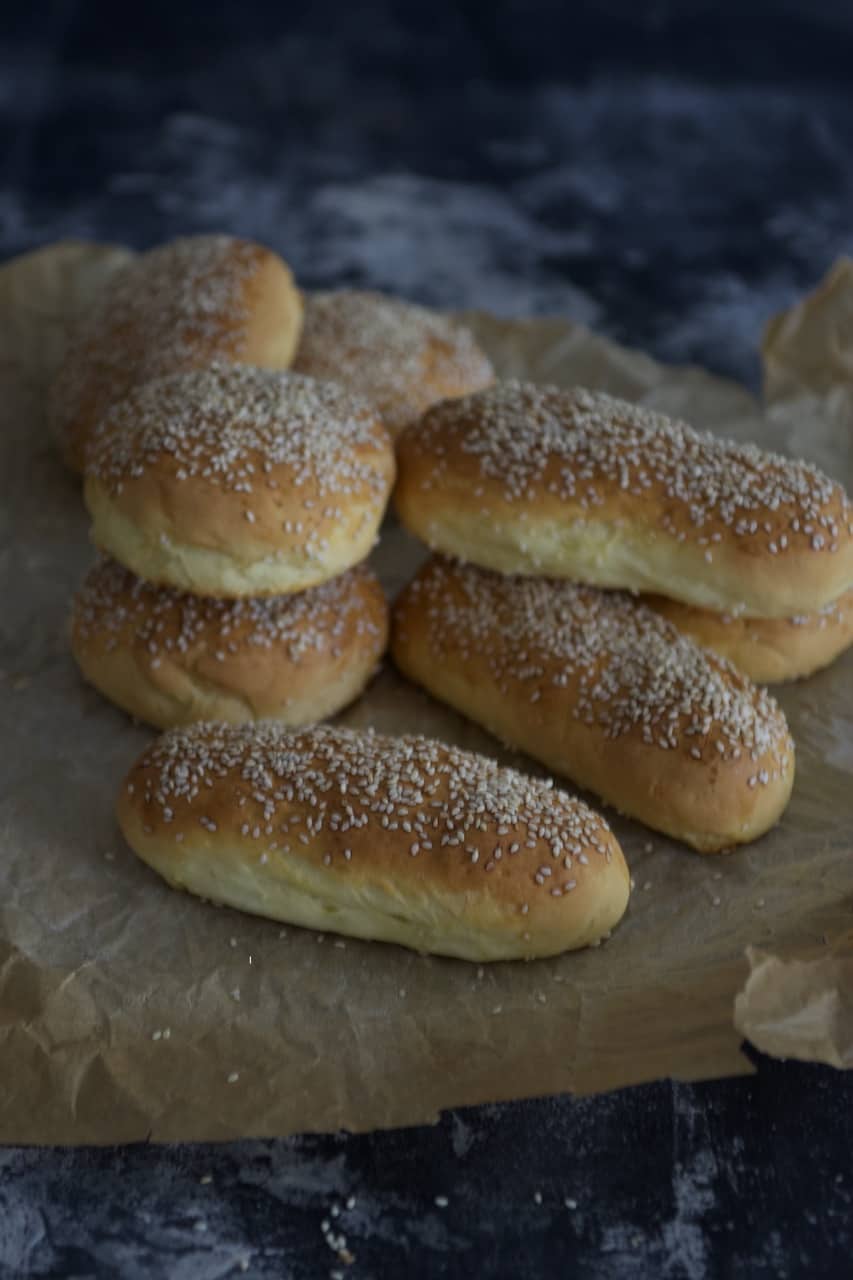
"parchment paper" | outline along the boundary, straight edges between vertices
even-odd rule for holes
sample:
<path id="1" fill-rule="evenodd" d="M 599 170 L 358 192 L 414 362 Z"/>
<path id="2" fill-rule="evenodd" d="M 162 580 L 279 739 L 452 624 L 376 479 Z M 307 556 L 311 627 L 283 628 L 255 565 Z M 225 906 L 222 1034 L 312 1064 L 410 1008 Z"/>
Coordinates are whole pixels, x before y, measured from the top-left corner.
<path id="1" fill-rule="evenodd" d="M 115 792 L 125 769 L 151 735 L 82 684 L 69 655 L 65 631 L 70 595 L 92 557 L 79 487 L 60 463 L 46 435 L 42 398 L 67 322 L 123 257 L 122 251 L 62 244 L 11 263 L 0 274 L 0 447 L 2 454 L 0 678 L 0 1141 L 57 1143 L 226 1138 L 413 1124 L 432 1120 L 443 1107 L 566 1091 L 592 1092 L 669 1075 L 690 1080 L 749 1071 L 732 1018 L 735 995 L 749 976 L 745 947 L 786 956 L 802 950 L 817 958 L 850 929 L 853 904 L 853 653 L 813 680 L 780 694 L 799 748 L 794 800 L 779 829 L 732 857 L 704 858 L 611 814 L 637 883 L 628 914 L 610 941 L 588 952 L 536 963 L 476 966 L 278 926 L 175 894 L 124 848 L 112 816 Z M 501 372 L 608 389 L 729 434 L 816 455 L 849 484 L 848 440 L 833 446 L 833 424 L 781 410 L 766 417 L 746 390 L 696 369 L 668 369 L 561 320 L 502 321 L 478 314 L 468 317 Z M 391 732 L 415 729 L 484 751 L 538 774 L 543 771 L 386 671 L 342 720 Z M 390 592 L 410 577 L 423 552 L 390 520 L 375 558 Z"/>

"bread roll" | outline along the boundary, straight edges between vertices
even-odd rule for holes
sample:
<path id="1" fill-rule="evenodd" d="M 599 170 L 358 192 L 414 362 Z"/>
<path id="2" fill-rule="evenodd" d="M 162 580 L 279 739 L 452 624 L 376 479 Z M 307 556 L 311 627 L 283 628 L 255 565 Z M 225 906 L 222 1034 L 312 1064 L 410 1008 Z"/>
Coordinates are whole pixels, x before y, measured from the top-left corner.
<path id="1" fill-rule="evenodd" d="M 50 420 L 68 465 L 80 473 L 84 469 L 86 444 L 107 410 L 141 382 L 206 365 L 212 361 L 237 361 L 277 369 L 289 366 L 296 348 L 302 324 L 302 301 L 290 271 L 279 256 L 260 245 L 227 235 L 202 235 L 182 238 L 140 255 L 114 277 L 72 338 L 50 396 Z"/>
<path id="2" fill-rule="evenodd" d="M 387 604 L 377 579 L 361 566 L 323 585 L 296 595 L 229 601 L 190 595 L 150 585 L 113 561 L 103 560 L 92 568 L 73 603 L 71 648 L 85 678 L 107 697 L 135 717 L 163 728 L 214 718 L 235 724 L 270 717 L 290 726 L 304 726 L 333 714 L 359 695 L 374 672 L 387 644 Z"/>
<path id="3" fill-rule="evenodd" d="M 513 578 L 434 557 L 403 592 L 392 614 L 391 653 L 403 673 L 513 746 L 518 747 L 627 814 L 706 853 L 756 839 L 778 820 L 789 799 L 794 776 L 794 747 L 783 714 L 774 701 L 725 661 L 703 650 L 658 615 L 621 593 L 610 593 L 560 580 Z"/>
<path id="4" fill-rule="evenodd" d="M 247 911 L 290 923 L 477 961 L 550 955 L 596 942 L 614 927 L 626 909 L 630 878 L 619 846 L 605 822 L 580 801 L 482 757 L 419 737 L 390 738 L 327 727 L 297 733 L 269 723 L 238 727 L 207 723 L 169 732 L 147 749 L 129 772 L 118 799 L 118 820 L 131 848 L 174 886 Z"/>
<path id="5" fill-rule="evenodd" d="M 726 658 L 757 683 L 779 683 L 808 676 L 830 664 L 853 642 L 853 591 L 849 591 L 838 600 L 816 613 L 804 614 L 784 619 L 761 619 L 717 613 L 652 595 L 640 598 L 699 644 Z"/>
<path id="6" fill-rule="evenodd" d="M 85 489 L 96 544 L 146 580 L 199 594 L 234 597 L 286 594 L 304 590 L 338 575 L 366 557 L 374 543 L 394 478 L 394 453 L 389 436 L 371 405 L 336 386 L 299 375 L 236 365 L 214 365 L 206 370 L 177 375 L 138 387 L 108 413 L 90 443 Z"/>
<path id="7" fill-rule="evenodd" d="M 477 345 L 471 332 L 450 318 L 378 293 L 344 290 L 306 295 L 304 328 L 293 368 L 318 378 L 333 380 L 367 398 L 378 408 L 393 437 L 439 400 L 468 394 L 490 384 L 494 375 L 490 362 Z"/>
<path id="8" fill-rule="evenodd" d="M 506 382 L 473 396 L 437 406 L 399 440 L 396 504 L 402 523 L 436 550 L 503 572 L 570 578 L 593 585 L 657 593 L 705 608 L 762 617 L 787 617 L 824 608 L 853 586 L 853 512 L 843 490 L 812 466 L 721 439 L 599 393 Z"/>

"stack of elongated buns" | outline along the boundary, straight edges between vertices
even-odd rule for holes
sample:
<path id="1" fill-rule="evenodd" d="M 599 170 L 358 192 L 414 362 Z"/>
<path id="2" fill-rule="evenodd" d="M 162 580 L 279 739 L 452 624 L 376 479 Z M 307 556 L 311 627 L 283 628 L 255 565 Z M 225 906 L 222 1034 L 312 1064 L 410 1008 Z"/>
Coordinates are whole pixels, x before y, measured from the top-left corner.
<path id="1" fill-rule="evenodd" d="M 628 902 L 629 880 L 621 849 L 604 821 L 578 800 L 477 756 L 416 737 L 396 739 L 304 726 L 341 708 L 361 691 L 387 644 L 388 611 L 379 584 L 365 565 L 395 480 L 399 518 L 436 551 L 395 605 L 391 651 L 400 670 L 442 699 L 619 809 L 706 852 L 757 838 L 780 817 L 793 787 L 794 747 L 780 707 L 748 678 L 790 678 L 825 664 L 849 642 L 853 613 L 853 517 L 846 495 L 813 467 L 719 440 L 600 394 L 493 381 L 491 367 L 468 332 L 418 308 L 366 293 L 316 293 L 304 303 L 285 264 L 268 249 L 228 237 L 195 237 L 144 254 L 118 277 L 71 346 L 53 393 L 53 419 L 68 463 L 83 472 L 94 540 L 103 553 L 75 602 L 71 645 L 84 674 L 114 701 L 142 719 L 170 729 L 131 769 L 119 798 L 119 819 L 132 848 L 173 885 L 274 918 L 478 960 L 545 955 L 598 941 L 618 922 Z"/>
<path id="2" fill-rule="evenodd" d="M 853 512 L 844 491 L 812 466 L 722 440 L 602 394 L 509 382 L 432 410 L 399 441 L 396 508 L 404 524 L 444 557 L 430 562 L 397 603 L 391 652 L 402 670 L 438 696 L 635 817 L 702 850 L 713 851 L 757 837 L 778 819 L 787 802 L 793 781 L 794 747 L 778 705 L 726 660 L 727 652 L 758 673 L 791 676 L 824 664 L 849 642 L 848 608 L 853 577 Z M 698 647 L 691 636 L 714 647 L 716 655 Z"/>

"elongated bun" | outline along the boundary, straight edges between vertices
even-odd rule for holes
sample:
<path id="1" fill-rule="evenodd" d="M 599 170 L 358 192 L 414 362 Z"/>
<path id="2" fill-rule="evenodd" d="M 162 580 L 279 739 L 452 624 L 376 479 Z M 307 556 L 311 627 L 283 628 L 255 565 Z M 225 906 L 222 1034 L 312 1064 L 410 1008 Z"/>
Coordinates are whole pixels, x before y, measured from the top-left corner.
<path id="1" fill-rule="evenodd" d="M 403 673 L 513 746 L 522 749 L 627 814 L 702 851 L 712 852 L 757 838 L 777 821 L 789 800 L 794 774 L 794 747 L 783 714 L 774 701 L 727 662 L 703 650 L 658 615 L 622 593 L 606 592 L 560 580 L 513 578 L 434 557 L 403 592 L 393 611 L 391 653 Z"/>
<path id="2" fill-rule="evenodd" d="M 204 370 L 174 376 L 140 386 L 107 414 L 90 446 L 84 489 L 97 545 L 146 580 L 199 594 L 229 597 L 275 595 L 301 591 L 339 575 L 366 557 L 375 541 L 394 477 L 394 453 L 389 436 L 372 407 L 337 386 L 300 375 L 236 365 L 215 365 Z"/>
<path id="3" fill-rule="evenodd" d="M 279 370 L 291 364 L 301 331 L 303 303 L 288 266 L 272 251 L 256 243 L 224 235 L 201 235 L 178 239 L 140 255 L 115 276 L 72 338 L 51 392 L 49 410 L 52 428 L 70 468 L 82 473 L 88 440 L 108 410 L 138 384 L 177 372 L 203 367 L 213 361 L 238 361 Z"/>
<path id="4" fill-rule="evenodd" d="M 200 725 L 167 733 L 145 751 L 129 772 L 118 799 L 119 824 L 134 851 L 174 886 L 271 919 L 478 961 L 551 955 L 600 940 L 623 916 L 629 896 L 629 875 L 619 846 L 604 820 L 577 799 L 477 755 L 419 737 L 392 738 L 326 727 L 294 733 L 270 723 L 257 726 Z"/>
<path id="5" fill-rule="evenodd" d="M 757 683 L 779 683 L 806 677 L 830 664 L 853 643 L 853 591 L 849 591 L 838 600 L 815 613 L 806 613 L 783 619 L 752 618 L 703 610 L 658 596 L 641 597 L 644 602 L 701 645 L 726 658 Z"/>
<path id="6" fill-rule="evenodd" d="M 374 292 L 344 290 L 306 294 L 304 328 L 293 368 L 317 378 L 332 380 L 363 396 L 376 406 L 393 437 L 438 401 L 471 393 L 493 382 L 494 374 L 490 363 L 467 328 L 445 316 L 416 305 Z"/>
<path id="7" fill-rule="evenodd" d="M 374 672 L 387 644 L 387 605 L 380 584 L 368 569 L 360 567 L 327 583 L 296 595 L 231 601 L 191 595 L 146 583 L 113 561 L 103 560 L 91 570 L 74 600 L 71 635 L 72 651 L 85 678 L 130 715 L 163 728 L 214 718 L 235 724 L 269 717 L 290 726 L 303 726 L 332 715 L 359 695 Z"/>
<path id="8" fill-rule="evenodd" d="M 600 393 L 507 382 L 472 396 L 438 405 L 398 441 L 399 478 L 394 501 L 403 524 L 434 549 L 501 572 L 568 578 L 597 586 L 652 592 L 705 608 L 762 617 L 787 617 L 824 608 L 853 586 L 853 511 L 843 490 L 813 466 L 719 438 Z"/>

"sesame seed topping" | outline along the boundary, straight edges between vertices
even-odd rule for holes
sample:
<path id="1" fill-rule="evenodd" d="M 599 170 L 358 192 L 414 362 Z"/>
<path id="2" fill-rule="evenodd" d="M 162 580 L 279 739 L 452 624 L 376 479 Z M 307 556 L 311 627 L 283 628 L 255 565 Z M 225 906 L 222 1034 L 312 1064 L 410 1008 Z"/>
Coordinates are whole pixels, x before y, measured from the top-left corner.
<path id="1" fill-rule="evenodd" d="M 170 665 L 185 663 L 196 667 L 204 652 L 220 661 L 270 651 L 278 662 L 285 658 L 294 665 L 307 665 L 319 657 L 334 657 L 345 645 L 356 644 L 375 650 L 378 659 L 384 630 L 372 617 L 370 597 L 382 608 L 381 590 L 373 574 L 361 566 L 314 588 L 292 595 L 230 600 L 198 596 L 147 583 L 111 559 L 103 558 L 90 570 L 74 600 L 73 625 L 76 636 L 110 651 L 121 645 L 132 644 L 141 662 L 156 670 L 167 657 Z"/>
<path id="2" fill-rule="evenodd" d="M 218 358 L 239 360 L 246 346 L 250 313 L 247 304 L 247 288 L 268 257 L 268 251 L 253 243 L 225 235 L 200 235 L 180 238 L 135 258 L 114 275 L 72 336 L 63 364 L 51 393 L 51 413 L 56 421 L 73 425 L 92 399 L 98 407 L 117 402 L 134 384 Z"/>
<path id="3" fill-rule="evenodd" d="M 507 504 L 527 503 L 541 495 L 554 497 L 578 511 L 574 519 L 594 518 L 597 509 L 605 509 L 614 490 L 642 500 L 635 518 L 704 549 L 708 543 L 750 543 L 766 549 L 770 533 L 778 559 L 794 549 L 831 553 L 831 543 L 814 526 L 841 528 L 851 525 L 851 505 L 842 490 L 814 466 L 691 428 L 686 424 L 599 392 L 506 381 L 462 399 L 446 401 L 430 410 L 407 444 L 414 454 L 429 457 L 432 472 L 426 487 L 438 488 L 454 466 L 457 449 L 470 460 L 472 485 L 487 481 Z M 709 563 L 715 558 L 709 547 L 701 553 Z"/>
<path id="4" fill-rule="evenodd" d="M 476 344 L 472 333 L 449 318 L 409 303 L 373 292 L 345 290 L 307 294 L 302 337 L 293 368 L 319 378 L 336 381 L 375 403 L 388 427 L 395 433 L 420 416 L 438 398 L 469 393 L 492 382 L 492 366 Z"/>
<path id="5" fill-rule="evenodd" d="M 237 495 L 236 510 L 244 510 L 243 494 L 260 494 L 273 487 L 323 499 L 331 496 L 384 499 L 388 486 L 388 438 L 370 405 L 337 386 L 296 374 L 241 365 L 215 363 L 203 369 L 176 374 L 137 386 L 107 413 L 90 442 L 86 474 L 95 477 L 115 496 L 154 469 L 159 478 L 172 477 L 179 483 Z M 292 525 L 294 532 L 317 552 L 327 522 L 319 510 L 312 510 Z M 261 506 L 256 498 L 252 507 L 256 525 L 265 522 L 279 528 L 279 503 L 275 493 Z"/>
<path id="6" fill-rule="evenodd" d="M 770 768 L 780 769 L 790 745 L 786 722 L 776 702 L 724 660 L 706 652 L 659 615 L 624 593 L 601 591 L 567 581 L 506 576 L 434 557 L 412 582 L 398 602 L 395 623 L 403 640 L 410 620 L 425 629 L 427 641 L 437 664 L 445 664 L 449 654 L 463 654 L 481 671 L 484 664 L 493 683 L 502 690 L 547 682 L 552 706 L 570 706 L 570 714 L 590 729 L 613 739 L 630 734 L 660 751 L 682 748 L 691 760 L 702 761 L 710 750 L 721 760 L 738 760 L 745 751 L 755 759 L 767 757 Z M 538 867 L 540 878 L 551 873 L 547 867 Z"/>
<path id="7" fill-rule="evenodd" d="M 401 840 L 401 854 L 438 859 L 467 887 L 467 877 L 500 865 L 491 856 L 497 827 L 504 827 L 531 851 L 512 861 L 525 884 L 531 885 L 537 866 L 536 880 L 546 884 L 553 873 L 547 859 L 562 858 L 567 844 L 586 851 L 591 859 L 611 857 L 608 825 L 584 804 L 553 787 L 486 758 L 417 736 L 390 738 L 328 726 L 295 732 L 268 720 L 254 725 L 197 724 L 165 733 L 145 753 L 136 766 L 138 803 L 151 821 L 160 821 L 167 806 L 179 822 L 186 822 L 199 807 L 227 796 L 227 804 L 217 803 L 217 825 L 227 838 L 255 820 L 266 830 L 285 831 L 299 842 L 291 853 L 330 867 L 341 877 L 361 859 L 353 838 L 361 838 L 367 851 L 373 843 L 373 833 L 409 822 L 415 841 Z M 356 859 L 340 858 L 344 838 Z M 561 894 L 576 885 L 574 880 L 560 886 Z M 483 859 L 475 860 L 471 851 L 483 853 Z"/>

